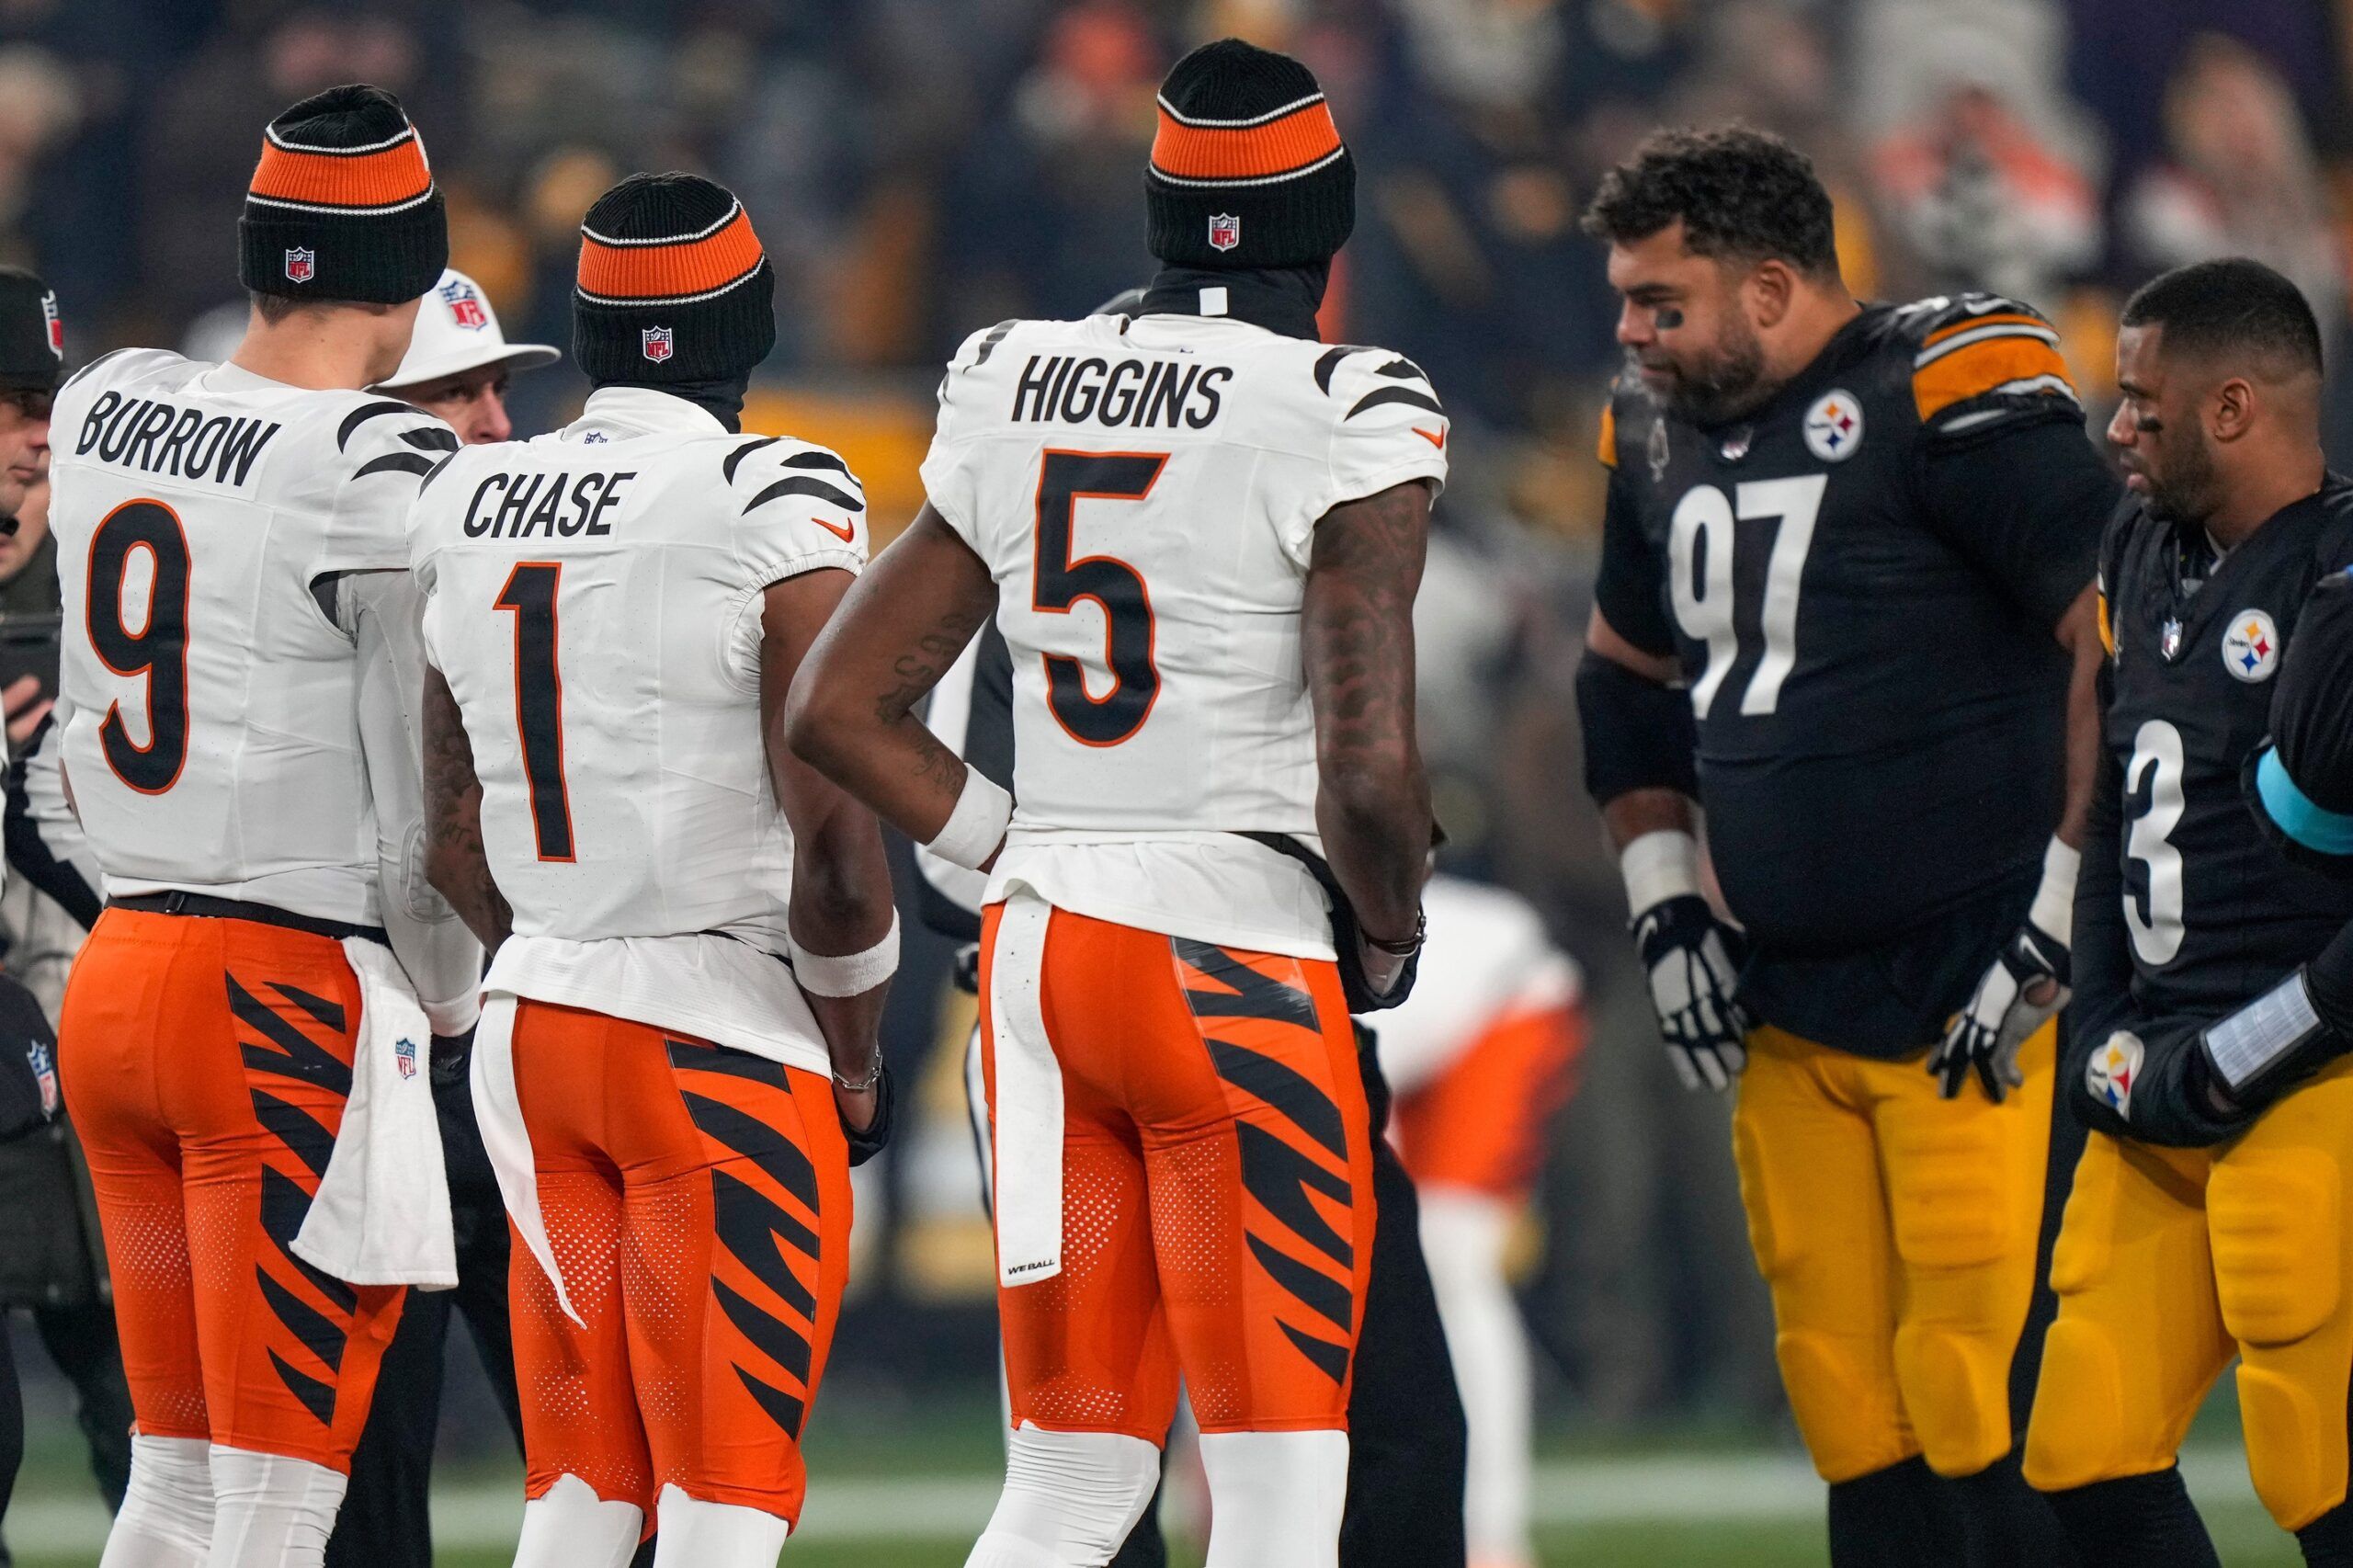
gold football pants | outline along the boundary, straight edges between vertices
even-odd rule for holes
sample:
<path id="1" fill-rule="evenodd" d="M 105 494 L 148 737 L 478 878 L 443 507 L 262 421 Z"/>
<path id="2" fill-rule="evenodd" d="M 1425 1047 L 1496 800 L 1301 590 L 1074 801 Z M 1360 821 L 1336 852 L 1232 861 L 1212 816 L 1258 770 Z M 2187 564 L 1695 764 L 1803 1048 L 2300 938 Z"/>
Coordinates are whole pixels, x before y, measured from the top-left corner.
<path id="1" fill-rule="evenodd" d="M 2353 1061 L 2346 1061 L 2286 1097 L 2234 1141 L 2208 1150 L 2157 1148 L 2094 1132 L 2079 1165 L 2052 1266 L 2060 1311 L 2047 1340 L 2024 1462 L 2029 1482 L 2044 1491 L 2067 1489 L 2169 1467 L 2206 1392 L 2234 1354 L 2248 1469 L 2267 1509 L 2284 1529 L 2302 1528 L 2347 1497 L 2348 1371 L 2353 1369 L 2353 1319 L 2344 1297 L 2353 1243 L 2345 1214 L 2353 1199 Z"/>
<path id="2" fill-rule="evenodd" d="M 1754 1247 L 1775 1305 L 1777 1356 L 1796 1421 L 1819 1473 L 1831 1483 L 1854 1479 L 1921 1454 L 1939 1475 L 1973 1475 L 2007 1453 L 2014 1443 L 2007 1390 L 2011 1361 L 2031 1299 L 2051 1118 L 2055 1023 L 2029 1039 L 2019 1057 L 2027 1082 L 1995 1106 L 1973 1083 L 1948 1102 L 1920 1060 L 1874 1061 L 1814 1044 L 1768 1026 L 1751 1035 L 1733 1123 L 1734 1148 Z"/>

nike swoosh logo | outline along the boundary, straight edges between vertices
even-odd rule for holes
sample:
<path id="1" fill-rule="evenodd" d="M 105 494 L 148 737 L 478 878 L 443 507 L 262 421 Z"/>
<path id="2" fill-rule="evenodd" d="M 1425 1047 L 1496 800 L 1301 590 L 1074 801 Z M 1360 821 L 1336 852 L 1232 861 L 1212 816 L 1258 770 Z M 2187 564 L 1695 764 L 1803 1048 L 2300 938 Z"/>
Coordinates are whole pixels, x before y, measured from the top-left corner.
<path id="1" fill-rule="evenodd" d="M 1428 441 L 1436 448 L 1443 449 L 1446 444 L 1447 435 L 1444 429 L 1435 433 L 1419 427 L 1413 427 L 1414 433 Z"/>
<path id="2" fill-rule="evenodd" d="M 809 520 L 846 542 L 854 542 L 854 525 L 836 524 L 813 517 Z"/>

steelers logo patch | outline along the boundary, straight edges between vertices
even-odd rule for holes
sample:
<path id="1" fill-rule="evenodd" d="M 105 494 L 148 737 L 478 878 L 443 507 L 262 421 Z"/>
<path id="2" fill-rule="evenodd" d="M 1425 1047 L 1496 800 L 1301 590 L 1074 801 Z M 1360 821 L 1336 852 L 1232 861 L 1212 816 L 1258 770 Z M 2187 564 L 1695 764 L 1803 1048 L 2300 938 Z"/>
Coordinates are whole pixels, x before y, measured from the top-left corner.
<path id="1" fill-rule="evenodd" d="M 2107 1042 L 2093 1052 L 2086 1067 L 2086 1085 L 2093 1096 L 2127 1118 L 2133 1086 L 2142 1064 L 2144 1048 L 2140 1039 L 2130 1032 L 2120 1030 L 2111 1035 Z"/>
<path id="2" fill-rule="evenodd" d="M 2233 676 L 2250 685 L 2267 680 L 2276 672 L 2279 658 L 2279 644 L 2275 623 L 2266 611 L 2250 608 L 2235 614 L 2223 634 L 2222 648 L 2223 663 Z"/>
<path id="3" fill-rule="evenodd" d="M 1809 449 L 1818 458 L 1826 461 L 1844 461 L 1859 448 L 1863 436 L 1863 417 L 1859 401 L 1845 389 L 1834 389 L 1814 402 L 1804 415 L 1802 435 Z"/>

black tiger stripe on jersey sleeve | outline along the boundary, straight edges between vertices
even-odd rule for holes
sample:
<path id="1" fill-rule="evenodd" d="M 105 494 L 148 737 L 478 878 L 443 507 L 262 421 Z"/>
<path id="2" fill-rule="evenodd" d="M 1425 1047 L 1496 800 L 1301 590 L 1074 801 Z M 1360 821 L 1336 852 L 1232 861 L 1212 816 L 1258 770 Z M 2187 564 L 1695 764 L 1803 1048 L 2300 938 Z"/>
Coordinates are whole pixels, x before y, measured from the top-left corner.
<path id="1" fill-rule="evenodd" d="M 354 479 L 388 472 L 401 472 L 427 477 L 439 466 L 430 459 L 415 453 L 394 452 L 375 458 L 361 465 L 353 475 Z"/>
<path id="2" fill-rule="evenodd" d="M 815 478 L 796 476 L 775 481 L 757 493 L 743 510 L 747 514 L 770 501 L 792 495 L 805 495 L 849 512 L 862 512 L 866 507 L 863 500 L 835 485 Z"/>
<path id="3" fill-rule="evenodd" d="M 1343 419 L 1352 419 L 1371 409 L 1389 404 L 1400 404 L 1422 409 L 1443 416 L 1446 411 L 1434 395 L 1404 387 L 1387 387 L 1369 392 L 1349 408 Z"/>
<path id="4" fill-rule="evenodd" d="M 386 399 L 362 404 L 353 409 L 339 425 L 336 437 L 338 450 L 347 449 L 351 437 L 363 424 L 386 415 L 396 414 L 415 415 L 418 411 L 415 405 L 396 400 Z"/>
<path id="5" fill-rule="evenodd" d="M 748 456 L 777 442 L 780 437 L 763 437 L 747 441 L 734 448 L 722 461 L 722 478 L 725 483 L 733 484 L 739 465 Z"/>

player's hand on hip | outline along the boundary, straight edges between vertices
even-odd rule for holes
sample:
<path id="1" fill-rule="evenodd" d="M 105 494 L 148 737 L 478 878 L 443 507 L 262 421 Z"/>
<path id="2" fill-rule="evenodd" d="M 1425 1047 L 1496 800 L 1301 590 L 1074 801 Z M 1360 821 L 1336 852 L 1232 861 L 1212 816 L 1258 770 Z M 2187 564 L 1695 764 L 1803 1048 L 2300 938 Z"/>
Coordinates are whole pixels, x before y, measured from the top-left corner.
<path id="1" fill-rule="evenodd" d="M 2065 943 L 2029 920 L 2014 933 L 1982 976 L 1967 1005 L 1955 1016 L 1944 1038 L 1930 1055 L 1927 1069 L 1939 1079 L 1942 1097 L 1956 1098 L 1973 1072 L 1990 1100 L 2000 1104 L 2007 1089 L 2024 1082 L 2017 1062 L 2023 1043 L 2067 1004 L 2070 952 Z"/>
<path id="2" fill-rule="evenodd" d="M 1704 897 L 1688 892 L 1655 903 L 1634 917 L 1633 930 L 1669 1059 L 1687 1089 L 1725 1090 L 1745 1066 L 1747 1019 L 1736 1001 L 1740 934 L 1717 917 Z"/>

